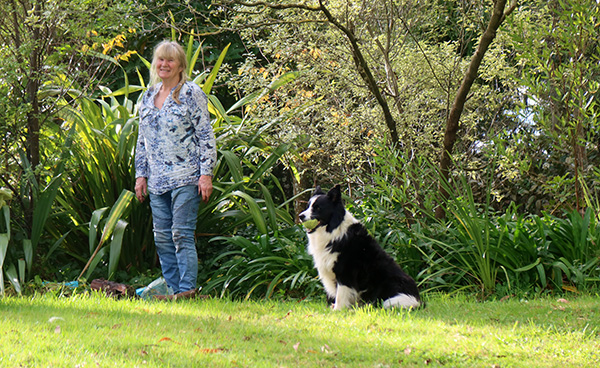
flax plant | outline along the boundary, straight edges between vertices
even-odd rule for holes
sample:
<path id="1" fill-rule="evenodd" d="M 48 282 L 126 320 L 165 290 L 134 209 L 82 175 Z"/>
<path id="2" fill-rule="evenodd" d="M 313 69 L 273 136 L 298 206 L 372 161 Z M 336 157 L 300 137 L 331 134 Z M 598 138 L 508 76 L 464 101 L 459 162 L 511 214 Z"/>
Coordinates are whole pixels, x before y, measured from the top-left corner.
<path id="1" fill-rule="evenodd" d="M 12 193 L 4 188 L 0 188 L 0 215 L 4 221 L 4 232 L 0 233 L 0 296 L 5 296 L 4 279 L 4 263 L 6 256 L 8 248 L 10 237 L 10 209 L 6 202 L 12 198 Z"/>
<path id="2" fill-rule="evenodd" d="M 156 264 L 152 236 L 150 211 L 147 203 L 133 202 L 126 218 L 128 225 L 118 221 L 114 235 L 123 243 L 111 247 L 100 247 L 106 239 L 102 237 L 94 255 L 92 246 L 96 237 L 96 227 L 101 225 L 98 218 L 110 206 L 118 201 L 118 196 L 126 189 L 133 188 L 135 147 L 139 117 L 135 102 L 131 99 L 134 92 L 144 91 L 147 85 L 139 73 L 139 85 L 128 85 L 114 92 L 103 87 L 104 96 L 98 100 L 83 99 L 69 117 L 77 121 L 79 139 L 74 150 L 74 170 L 70 186 L 61 189 L 61 202 L 65 224 L 55 235 L 66 233 L 70 222 L 79 230 L 68 237 L 63 248 L 68 254 L 83 263 L 88 262 L 86 278 L 91 278 L 93 269 L 108 255 L 109 276 L 113 276 L 115 271 L 129 269 L 144 271 Z M 288 73 L 275 80 L 270 86 L 242 99 L 228 110 L 224 109 L 218 98 L 210 93 L 228 48 L 223 50 L 211 71 L 195 75 L 194 67 L 203 45 L 196 46 L 191 37 L 187 44 L 188 70 L 191 79 L 203 88 L 209 99 L 209 107 L 218 147 L 218 159 L 214 174 L 214 191 L 210 201 L 200 206 L 197 232 L 199 251 L 213 253 L 219 250 L 206 250 L 209 240 L 216 236 L 230 235 L 249 226 L 257 228 L 263 235 L 269 229 L 277 229 L 280 223 L 294 223 L 287 205 L 275 205 L 274 195 L 278 199 L 283 196 L 283 189 L 277 177 L 270 172 L 290 150 L 289 144 L 273 147 L 265 142 L 264 136 L 278 121 L 257 125 L 233 114 L 241 108 L 256 101 L 283 85 L 295 79 L 296 73 Z M 80 238 L 87 232 L 90 241 L 88 250 Z M 119 268 L 114 266 L 120 252 Z M 150 63 L 142 58 L 143 63 L 150 68 Z"/>
<path id="3" fill-rule="evenodd" d="M 486 297 L 493 293 L 497 282 L 498 264 L 496 259 L 499 250 L 502 246 L 504 234 L 494 225 L 490 207 L 491 190 L 490 186 L 493 176 L 494 161 L 492 160 L 488 174 L 486 189 L 485 203 L 480 205 L 475 201 L 472 188 L 465 173 L 460 173 L 451 178 L 448 182 L 441 181 L 450 195 L 445 203 L 448 220 L 448 242 L 433 239 L 429 239 L 439 247 L 444 255 L 442 259 L 457 269 L 458 273 L 469 277 L 476 281 L 482 297 Z"/>

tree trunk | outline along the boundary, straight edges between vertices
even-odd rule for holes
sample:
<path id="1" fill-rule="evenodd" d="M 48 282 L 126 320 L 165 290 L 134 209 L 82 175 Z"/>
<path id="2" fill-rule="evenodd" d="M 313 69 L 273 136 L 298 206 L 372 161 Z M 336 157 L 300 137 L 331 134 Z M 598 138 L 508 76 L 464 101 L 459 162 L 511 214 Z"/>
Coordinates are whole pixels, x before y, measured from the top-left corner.
<path id="1" fill-rule="evenodd" d="M 496 35 L 497 31 L 504 20 L 516 7 L 516 1 L 512 3 L 509 9 L 505 12 L 507 0 L 495 0 L 493 12 L 486 29 L 481 38 L 478 46 L 472 58 L 466 73 L 453 102 L 447 121 L 444 137 L 443 148 L 440 160 L 440 170 L 442 174 L 441 180 L 448 181 L 452 160 L 451 156 L 457 139 L 457 135 L 460 125 L 460 118 L 463 111 L 466 100 L 474 81 L 478 74 L 478 70 L 486 52 Z M 441 203 L 436 210 L 436 218 L 445 218 L 445 209 Z M 438 189 L 442 198 L 446 199 L 449 195 L 441 182 Z"/>
<path id="2" fill-rule="evenodd" d="M 361 51 L 354 33 L 351 27 L 345 27 L 335 18 L 333 16 L 325 6 L 322 0 L 319 0 L 320 9 L 328 20 L 328 21 L 345 34 L 351 46 L 353 59 L 359 73 L 382 109 L 386 125 L 389 131 L 392 145 L 396 146 L 399 142 L 396 122 L 391 113 L 389 106 L 378 85 L 376 80 L 373 75 L 370 68 Z"/>
<path id="3" fill-rule="evenodd" d="M 358 72 L 372 94 L 381 108 L 384 116 L 384 119 L 390 135 L 391 144 L 397 146 L 399 142 L 396 122 L 392 114 L 386 99 L 381 90 L 360 48 L 351 23 L 350 21 L 347 27 L 340 23 L 333 15 L 325 5 L 325 1 L 321 0 L 318 1 L 318 6 L 309 5 L 302 3 L 291 3 L 287 4 L 273 3 L 266 1 L 225 0 L 220 0 L 217 4 L 228 5 L 236 4 L 248 7 L 265 7 L 276 10 L 293 9 L 300 9 L 313 12 L 320 12 L 326 17 L 327 21 L 344 34 L 349 42 L 352 50 L 352 56 Z"/>

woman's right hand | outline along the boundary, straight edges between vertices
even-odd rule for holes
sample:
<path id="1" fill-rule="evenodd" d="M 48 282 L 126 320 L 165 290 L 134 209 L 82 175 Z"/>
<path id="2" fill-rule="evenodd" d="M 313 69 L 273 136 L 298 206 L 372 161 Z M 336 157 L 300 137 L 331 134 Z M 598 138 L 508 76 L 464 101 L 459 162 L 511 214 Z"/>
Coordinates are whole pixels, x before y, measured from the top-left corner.
<path id="1" fill-rule="evenodd" d="M 135 192 L 136 196 L 139 201 L 139 202 L 143 202 L 145 198 L 147 195 L 147 179 L 144 177 L 140 177 L 136 178 L 135 188 Z"/>

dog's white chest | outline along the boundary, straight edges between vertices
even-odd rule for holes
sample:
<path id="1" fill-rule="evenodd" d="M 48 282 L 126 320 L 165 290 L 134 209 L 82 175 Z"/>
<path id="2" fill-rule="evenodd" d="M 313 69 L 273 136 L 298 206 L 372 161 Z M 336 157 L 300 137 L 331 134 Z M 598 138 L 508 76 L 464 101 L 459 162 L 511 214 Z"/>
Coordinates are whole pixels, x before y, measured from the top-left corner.
<path id="1" fill-rule="evenodd" d="M 321 281 L 327 294 L 331 297 L 335 297 L 337 288 L 337 283 L 335 273 L 333 272 L 333 268 L 337 260 L 339 253 L 333 253 L 326 247 L 331 239 L 324 239 L 328 237 L 323 237 L 324 230 L 317 230 L 317 231 L 309 235 L 308 253 L 313 257 L 314 265 L 318 272 Z"/>
<path id="2" fill-rule="evenodd" d="M 308 253 L 312 256 L 315 266 L 319 271 L 323 270 L 327 270 L 331 272 L 336 261 L 338 257 L 339 253 L 333 253 L 326 249 L 327 243 L 314 242 L 309 239 Z"/>

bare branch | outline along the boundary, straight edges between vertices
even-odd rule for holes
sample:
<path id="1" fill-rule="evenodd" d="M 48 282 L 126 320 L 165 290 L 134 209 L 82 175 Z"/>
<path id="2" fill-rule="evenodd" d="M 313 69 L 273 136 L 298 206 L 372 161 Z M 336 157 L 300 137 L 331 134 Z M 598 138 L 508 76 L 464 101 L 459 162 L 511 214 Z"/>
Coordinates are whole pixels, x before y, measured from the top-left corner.
<path id="1" fill-rule="evenodd" d="M 249 7 L 256 7 L 263 6 L 272 9 L 276 10 L 299 9 L 311 11 L 322 11 L 322 5 L 319 0 L 320 6 L 317 7 L 299 3 L 291 4 L 275 4 L 265 1 L 253 1 L 231 0 L 222 0 L 215 3 L 217 5 L 221 5 L 225 6 L 230 5 L 239 5 Z"/>
<path id="2" fill-rule="evenodd" d="M 354 61 L 359 74 L 366 84 L 369 90 L 373 95 L 382 109 L 386 124 L 393 144 L 397 144 L 399 140 L 396 123 L 391 113 L 388 103 L 371 71 L 371 69 L 362 52 L 351 22 L 348 22 L 349 26 L 344 26 L 329 10 L 325 5 L 323 0 L 318 0 L 319 6 L 312 6 L 302 3 L 276 4 L 264 1 L 224 0 L 220 0 L 214 4 L 224 6 L 238 5 L 252 8 L 263 7 L 275 10 L 287 10 L 296 9 L 319 13 L 325 16 L 328 22 L 344 34 L 350 44 Z"/>

